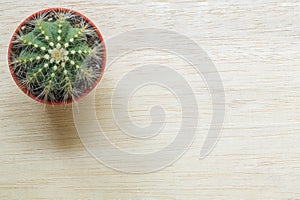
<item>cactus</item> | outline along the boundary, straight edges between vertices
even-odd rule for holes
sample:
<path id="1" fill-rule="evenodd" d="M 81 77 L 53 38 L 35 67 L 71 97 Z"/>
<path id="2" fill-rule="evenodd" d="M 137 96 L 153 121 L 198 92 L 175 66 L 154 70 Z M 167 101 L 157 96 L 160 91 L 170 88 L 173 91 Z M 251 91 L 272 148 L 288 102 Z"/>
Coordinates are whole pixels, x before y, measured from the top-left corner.
<path id="1" fill-rule="evenodd" d="M 29 94 L 42 101 L 53 103 L 64 103 L 69 102 L 81 96 L 91 89 L 100 77 L 100 70 L 102 66 L 103 56 L 103 47 L 99 38 L 93 26 L 82 17 L 69 11 L 50 11 L 44 13 L 40 13 L 25 23 L 19 31 L 14 42 L 11 55 L 12 65 L 12 69 L 19 83 Z"/>

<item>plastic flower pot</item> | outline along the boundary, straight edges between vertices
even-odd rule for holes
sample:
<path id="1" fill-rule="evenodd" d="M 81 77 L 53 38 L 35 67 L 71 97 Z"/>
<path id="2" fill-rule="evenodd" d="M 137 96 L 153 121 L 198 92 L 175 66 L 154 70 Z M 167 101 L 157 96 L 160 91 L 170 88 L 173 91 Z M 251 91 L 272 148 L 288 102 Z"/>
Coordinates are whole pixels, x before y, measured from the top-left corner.
<path id="1" fill-rule="evenodd" d="M 8 62 L 11 74 L 18 87 L 26 94 L 33 99 L 42 103 L 54 105 L 62 105 L 74 102 L 87 95 L 91 90 L 95 88 L 102 76 L 104 71 L 106 59 L 106 51 L 104 42 L 102 36 L 96 26 L 86 17 L 80 13 L 69 9 L 61 8 L 50 8 L 34 13 L 23 21 L 18 27 L 11 38 L 8 51 Z"/>

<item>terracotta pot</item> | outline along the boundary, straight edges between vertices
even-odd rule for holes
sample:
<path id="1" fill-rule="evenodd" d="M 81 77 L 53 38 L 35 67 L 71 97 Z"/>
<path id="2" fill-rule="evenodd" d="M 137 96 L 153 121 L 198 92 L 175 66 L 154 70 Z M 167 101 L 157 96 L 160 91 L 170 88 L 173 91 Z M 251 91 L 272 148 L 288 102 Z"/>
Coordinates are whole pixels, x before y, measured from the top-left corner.
<path id="1" fill-rule="evenodd" d="M 106 61 L 106 50 L 103 38 L 98 29 L 92 22 L 92 21 L 82 14 L 76 11 L 64 8 L 51 8 L 39 11 L 31 15 L 24 20 L 22 22 L 17 28 L 14 33 L 10 41 L 8 52 L 8 63 L 11 74 L 17 86 L 27 95 L 33 99 L 37 101 L 45 104 L 58 105 L 63 105 L 71 103 L 80 99 L 89 94 L 96 86 L 100 80 L 103 75 L 105 67 Z M 65 13 L 67 12 L 72 14 L 83 19 L 86 23 L 90 25 L 95 32 L 98 38 L 97 38 L 101 44 L 102 57 L 100 63 L 101 61 L 101 65 L 99 68 L 99 75 L 93 82 L 85 91 L 75 98 L 68 99 L 67 101 L 53 101 L 45 100 L 37 96 L 28 90 L 20 81 L 20 79 L 14 70 L 14 65 L 12 55 L 13 51 L 16 51 L 17 47 L 15 42 L 21 30 L 24 25 L 28 25 L 28 22 L 34 19 L 38 16 L 44 15 L 49 16 L 54 13 L 61 13 Z"/>

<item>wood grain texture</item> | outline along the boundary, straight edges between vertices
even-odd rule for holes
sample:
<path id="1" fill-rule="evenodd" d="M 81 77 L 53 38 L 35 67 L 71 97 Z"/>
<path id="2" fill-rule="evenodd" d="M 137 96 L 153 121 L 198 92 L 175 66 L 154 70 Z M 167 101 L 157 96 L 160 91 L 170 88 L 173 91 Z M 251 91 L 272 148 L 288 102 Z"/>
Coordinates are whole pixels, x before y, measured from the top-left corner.
<path id="1" fill-rule="evenodd" d="M 1 0 L 0 5 L 0 21 L 1 25 L 0 44 L 0 81 L 1 85 L 0 102 L 0 199 L 292 199 L 300 199 L 300 114 L 299 110 L 300 102 L 299 84 L 300 66 L 300 2 L 296 0 L 286 1 L 277 0 L 267 1 L 221 1 L 217 0 L 199 1 L 167 0 L 146 1 L 130 0 L 122 2 L 114 0 L 92 1 L 59 0 L 47 1 Z M 126 137 L 116 130 L 109 107 L 111 98 L 108 94 L 114 89 L 118 80 L 136 66 L 146 63 L 162 64 L 174 67 L 192 86 L 199 103 L 200 126 L 198 135 L 191 147 L 177 162 L 160 171 L 146 174 L 130 174 L 122 173 L 106 167 L 89 154 L 83 146 L 77 134 L 72 117 L 71 107 L 45 107 L 25 96 L 14 84 L 7 66 L 7 50 L 10 37 L 21 20 L 34 12 L 49 7 L 64 7 L 71 8 L 85 14 L 97 25 L 105 39 L 132 29 L 150 27 L 169 29 L 185 35 L 199 44 L 208 54 L 217 68 L 224 84 L 226 99 L 226 115 L 222 135 L 218 143 L 209 156 L 202 160 L 198 158 L 211 118 L 210 96 L 205 83 L 183 60 L 166 52 L 150 50 L 135 51 L 121 58 L 108 68 L 96 92 L 96 106 L 98 119 L 104 124 L 105 133 L 118 146 L 130 152 L 149 152 L 162 148 L 173 138 L 180 122 L 180 106 L 173 95 L 158 87 L 150 86 L 139 91 L 134 97 L 131 103 L 131 115 L 136 124 L 143 126 L 149 122 L 149 107 L 158 104 L 166 108 L 166 126 L 163 134 L 148 140 L 139 141 Z"/>

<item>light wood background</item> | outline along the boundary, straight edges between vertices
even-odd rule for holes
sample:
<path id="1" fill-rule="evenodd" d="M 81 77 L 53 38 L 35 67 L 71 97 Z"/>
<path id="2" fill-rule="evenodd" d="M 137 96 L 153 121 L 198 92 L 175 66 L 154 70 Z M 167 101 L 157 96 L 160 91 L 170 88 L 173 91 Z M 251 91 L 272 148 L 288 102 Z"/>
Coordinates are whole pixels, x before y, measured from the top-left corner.
<path id="1" fill-rule="evenodd" d="M 0 89 L 0 199 L 241 199 L 300 199 L 300 95 L 299 91 L 300 77 L 300 2 L 296 0 L 248 1 L 223 1 L 215 0 L 201 1 L 167 0 L 145 1 L 131 0 L 124 2 L 115 0 L 91 1 L 59 0 L 47 1 L 1 0 L 0 5 L 0 66 Z M 110 93 L 119 79 L 136 66 L 146 63 L 164 64 L 175 68 L 193 87 L 199 103 L 200 124 L 197 137 L 189 150 L 176 163 L 157 172 L 145 174 L 129 174 L 116 171 L 107 167 L 99 162 L 86 151 L 77 134 L 72 117 L 72 107 L 44 107 L 26 96 L 17 88 L 12 79 L 7 66 L 7 50 L 10 37 L 20 22 L 31 13 L 48 7 L 65 7 L 74 9 L 85 14 L 97 25 L 105 39 L 132 29 L 150 27 L 170 29 L 185 35 L 198 43 L 208 54 L 218 69 L 225 88 L 226 102 L 226 115 L 222 135 L 217 145 L 207 158 L 200 160 L 199 155 L 211 118 L 210 96 L 203 80 L 192 69 L 189 65 L 179 58 L 166 52 L 148 49 L 132 52 L 116 61 L 105 73 L 104 77 L 96 91 L 96 105 L 98 118 L 104 125 L 105 134 L 119 147 L 130 152 L 146 153 L 160 149 L 171 141 L 180 121 L 180 107 L 174 96 L 158 86 L 149 86 L 138 91 L 130 103 L 133 122 L 142 126 L 149 123 L 149 107 L 156 104 L 163 105 L 167 114 L 165 131 L 161 135 L 142 141 L 126 137 L 115 128 L 110 109 Z"/>

